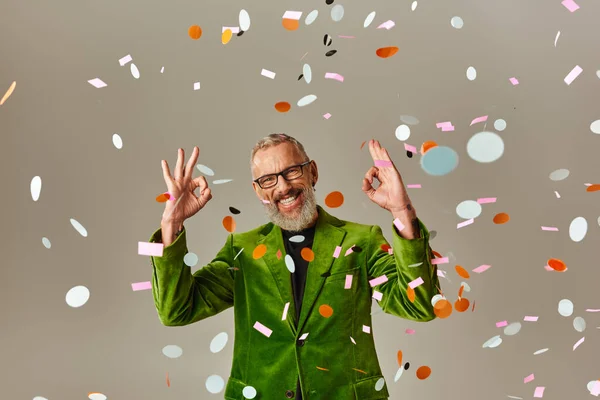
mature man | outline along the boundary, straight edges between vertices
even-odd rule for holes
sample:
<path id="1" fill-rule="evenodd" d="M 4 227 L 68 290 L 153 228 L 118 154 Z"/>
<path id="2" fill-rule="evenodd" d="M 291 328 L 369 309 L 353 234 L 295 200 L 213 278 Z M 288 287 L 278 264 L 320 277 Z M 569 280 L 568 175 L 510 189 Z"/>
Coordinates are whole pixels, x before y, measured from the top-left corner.
<path id="1" fill-rule="evenodd" d="M 149 240 L 164 243 L 163 257 L 153 257 L 153 295 L 160 321 L 167 326 L 184 326 L 214 315 L 234 306 L 235 332 L 232 367 L 224 395 L 226 399 L 245 399 L 364 400 L 387 399 L 389 395 L 378 361 L 371 329 L 371 304 L 374 297 L 386 313 L 415 321 L 429 321 L 436 318 L 431 300 L 438 290 L 437 268 L 431 262 L 433 255 L 428 243 L 430 233 L 417 217 L 399 173 L 391 161 L 388 153 L 377 141 L 369 140 L 369 149 L 375 165 L 369 169 L 363 180 L 362 189 L 371 200 L 391 213 L 394 233 L 391 248 L 377 225 L 364 225 L 335 218 L 316 203 L 314 188 L 318 180 L 317 164 L 307 156 L 303 146 L 296 139 L 284 134 L 272 134 L 257 143 L 251 155 L 252 185 L 271 222 L 248 232 L 229 234 L 224 246 L 210 263 L 193 274 L 183 261 L 187 248 L 183 222 L 204 207 L 213 196 L 204 177 L 191 178 L 200 152 L 196 146 L 184 169 L 184 153 L 180 148 L 173 177 L 166 162 L 162 161 L 163 173 L 172 201 L 166 202 L 160 229 Z M 372 185 L 374 177 L 381 183 L 376 189 Z"/>

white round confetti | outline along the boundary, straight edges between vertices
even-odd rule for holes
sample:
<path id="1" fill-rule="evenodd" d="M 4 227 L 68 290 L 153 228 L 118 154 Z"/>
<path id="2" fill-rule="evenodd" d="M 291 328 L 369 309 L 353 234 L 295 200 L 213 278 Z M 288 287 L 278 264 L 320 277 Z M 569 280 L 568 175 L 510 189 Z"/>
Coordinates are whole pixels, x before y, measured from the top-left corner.
<path id="1" fill-rule="evenodd" d="M 140 74 L 139 70 L 135 64 L 133 63 L 131 63 L 130 66 L 130 70 L 132 75 L 135 79 L 139 79 L 140 78 Z"/>
<path id="2" fill-rule="evenodd" d="M 183 352 L 182 348 L 176 345 L 166 345 L 162 350 L 163 354 L 168 357 L 171 358 L 177 358 L 181 356 Z"/>
<path id="3" fill-rule="evenodd" d="M 309 64 L 304 64 L 302 69 L 303 77 L 307 84 L 311 82 L 312 78 L 312 72 L 311 68 Z"/>
<path id="4" fill-rule="evenodd" d="M 574 329 L 579 332 L 581 332 L 585 331 L 586 327 L 586 323 L 583 317 L 576 317 L 573 322 Z"/>
<path id="5" fill-rule="evenodd" d="M 589 382 L 588 381 L 587 387 L 588 391 L 592 392 L 593 389 L 594 391 L 594 387 L 599 380 L 593 380 Z M 600 385 L 600 381 L 598 384 Z"/>
<path id="6" fill-rule="evenodd" d="M 84 286 L 79 285 L 72 288 L 67 292 L 65 299 L 67 304 L 73 308 L 77 308 L 82 306 L 87 303 L 90 297 L 90 292 L 88 288 Z"/>
<path id="7" fill-rule="evenodd" d="M 502 138 L 496 133 L 483 131 L 475 134 L 469 140 L 467 144 L 467 153 L 472 159 L 481 163 L 487 163 L 496 161 L 503 155 L 504 149 L 504 143 Z"/>
<path id="8" fill-rule="evenodd" d="M 600 70 L 597 70 L 596 74 L 599 79 L 600 79 Z"/>
<path id="9" fill-rule="evenodd" d="M 305 19 L 305 23 L 306 25 L 310 25 L 317 19 L 318 15 L 318 10 L 314 10 L 310 12 Z"/>
<path id="10" fill-rule="evenodd" d="M 560 181 L 565 179 L 569 176 L 570 172 L 568 169 L 559 169 L 550 173 L 549 178 L 553 181 Z"/>
<path id="11" fill-rule="evenodd" d="M 464 23 L 463 19 L 462 18 L 458 16 L 454 16 L 451 20 L 451 26 L 457 29 L 461 29 L 463 27 Z"/>
<path id="12" fill-rule="evenodd" d="M 465 282 L 461 282 L 461 287 L 464 287 L 464 291 L 466 292 L 470 292 L 471 290 L 470 286 Z"/>
<path id="13" fill-rule="evenodd" d="M 591 131 L 596 134 L 600 134 L 600 119 L 591 123 L 590 128 Z"/>
<path id="14" fill-rule="evenodd" d="M 36 396 L 32 399 L 35 400 L 48 400 L 47 398 L 40 396 Z"/>
<path id="15" fill-rule="evenodd" d="M 427 173 L 434 176 L 441 176 L 446 175 L 453 171 L 458 166 L 458 155 L 452 148 L 444 146 L 437 146 L 430 149 L 421 157 L 420 162 L 422 169 Z"/>
<path id="16" fill-rule="evenodd" d="M 198 163 L 197 168 L 202 174 L 209 176 L 214 176 L 214 174 L 213 170 L 206 166 Z"/>
<path id="17" fill-rule="evenodd" d="M 544 353 L 549 350 L 548 348 L 544 348 L 544 349 L 537 350 L 537 351 L 532 354 L 537 355 Z"/>
<path id="18" fill-rule="evenodd" d="M 221 351 L 226 345 L 228 341 L 228 335 L 226 332 L 222 332 L 218 334 L 211 340 L 210 347 L 210 351 L 213 353 L 217 353 Z"/>
<path id="19" fill-rule="evenodd" d="M 400 120 L 406 124 L 411 125 L 415 125 L 419 124 L 420 121 L 416 117 L 407 115 L 401 115 L 400 118 Z"/>
<path id="20" fill-rule="evenodd" d="M 395 135 L 398 140 L 403 141 L 407 140 L 410 136 L 410 127 L 407 125 L 402 124 L 398 126 L 395 131 Z"/>
<path id="21" fill-rule="evenodd" d="M 558 307 L 558 312 L 561 316 L 568 317 L 572 315 L 574 309 L 574 305 L 571 301 L 567 299 L 564 299 L 559 302 Z"/>
<path id="22" fill-rule="evenodd" d="M 504 131 L 506 128 L 507 124 L 505 120 L 503 119 L 498 119 L 494 121 L 494 128 L 498 131 Z"/>
<path id="23" fill-rule="evenodd" d="M 242 391 L 242 395 L 247 399 L 253 399 L 257 396 L 257 392 L 255 388 L 251 386 L 245 386 Z"/>
<path id="24" fill-rule="evenodd" d="M 97 393 L 97 392 L 95 393 L 90 393 L 87 397 L 91 400 L 107 400 L 107 396 L 101 393 Z"/>
<path id="25" fill-rule="evenodd" d="M 385 382 L 384 378 L 379 378 L 375 385 L 375 390 L 377 391 L 381 391 L 383 388 L 385 384 Z"/>
<path id="26" fill-rule="evenodd" d="M 471 81 L 475 80 L 477 75 L 476 69 L 473 67 L 471 66 L 467 68 L 466 74 L 467 78 Z"/>
<path id="27" fill-rule="evenodd" d="M 477 201 L 471 200 L 465 200 L 459 204 L 456 208 L 456 212 L 458 216 L 464 219 L 470 219 L 478 217 L 482 211 L 482 206 Z"/>
<path id="28" fill-rule="evenodd" d="M 376 12 L 374 11 L 368 14 L 368 15 L 365 19 L 363 24 L 364 28 L 367 28 L 373 21 L 376 15 Z"/>
<path id="29" fill-rule="evenodd" d="M 499 346 L 502 342 L 502 337 L 501 339 L 500 335 L 496 335 L 485 342 L 482 347 L 485 348 L 493 348 Z"/>
<path id="30" fill-rule="evenodd" d="M 48 249 L 52 248 L 51 247 L 51 243 L 49 239 L 45 237 L 43 237 L 42 240 L 43 245 Z"/>
<path id="31" fill-rule="evenodd" d="M 122 149 L 123 145 L 123 143 L 122 139 L 117 133 L 113 134 L 112 139 L 113 145 L 118 149 Z"/>
<path id="32" fill-rule="evenodd" d="M 232 179 L 217 179 L 219 180 L 214 180 L 211 182 L 215 185 L 223 184 L 228 183 L 234 180 Z"/>
<path id="33" fill-rule="evenodd" d="M 30 190 L 33 201 L 38 201 L 40 196 L 42 186 L 42 182 L 41 177 L 37 176 L 36 176 L 32 178 L 30 185 Z"/>
<path id="34" fill-rule="evenodd" d="M 569 235 L 571 239 L 575 242 L 579 242 L 583 240 L 586 236 L 588 227 L 587 220 L 583 217 L 576 217 L 571 223 L 569 227 Z"/>
<path id="35" fill-rule="evenodd" d="M 520 322 L 515 322 L 510 324 L 504 328 L 504 334 L 508 336 L 516 335 L 521 329 L 522 326 Z"/>
<path id="36" fill-rule="evenodd" d="M 310 95 L 305 96 L 298 101 L 297 104 L 298 107 L 302 107 L 310 104 L 314 102 L 317 98 L 317 96 L 312 94 Z"/>
<path id="37" fill-rule="evenodd" d="M 287 269 L 291 272 L 289 273 L 294 273 L 295 271 L 295 264 L 293 259 L 290 254 L 286 254 L 285 257 L 285 262 Z"/>
<path id="38" fill-rule="evenodd" d="M 243 32 L 248 31 L 248 28 L 249 30 L 251 24 L 250 17 L 247 11 L 243 9 L 242 9 L 239 14 L 239 27 Z"/>
<path id="39" fill-rule="evenodd" d="M 396 373 L 396 374 L 394 378 L 394 382 L 397 382 L 402 375 L 404 371 L 404 368 L 402 367 L 400 367 Z"/>
<path id="40" fill-rule="evenodd" d="M 413 1 L 411 5 L 411 10 L 414 11 L 416 10 L 418 3 L 417 1 Z"/>
<path id="41" fill-rule="evenodd" d="M 184 264 L 190 267 L 194 267 L 198 262 L 199 258 L 198 257 L 195 253 L 191 252 L 188 252 L 184 257 Z"/>
<path id="42" fill-rule="evenodd" d="M 87 237 L 87 230 L 76 220 L 72 218 L 71 217 L 70 221 L 72 225 L 83 237 Z"/>
<path id="43" fill-rule="evenodd" d="M 302 235 L 296 235 L 289 238 L 289 240 L 290 242 L 299 243 L 303 242 L 305 239 L 306 238 Z"/>
<path id="44" fill-rule="evenodd" d="M 205 384 L 207 389 L 210 393 L 215 394 L 219 393 L 223 390 L 225 383 L 222 377 L 221 377 L 217 375 L 212 375 L 207 378 L 207 379 Z"/>
<path id="45" fill-rule="evenodd" d="M 434 305 L 440 300 L 445 298 L 440 294 L 437 294 L 432 297 L 431 302 L 432 306 L 436 306 Z"/>
<path id="46" fill-rule="evenodd" d="M 331 17 L 334 22 L 337 22 L 341 21 L 344 15 L 344 8 L 342 5 L 338 4 L 331 8 Z"/>
<path id="47" fill-rule="evenodd" d="M 600 226 L 600 218 L 599 216 L 597 221 L 599 226 Z"/>

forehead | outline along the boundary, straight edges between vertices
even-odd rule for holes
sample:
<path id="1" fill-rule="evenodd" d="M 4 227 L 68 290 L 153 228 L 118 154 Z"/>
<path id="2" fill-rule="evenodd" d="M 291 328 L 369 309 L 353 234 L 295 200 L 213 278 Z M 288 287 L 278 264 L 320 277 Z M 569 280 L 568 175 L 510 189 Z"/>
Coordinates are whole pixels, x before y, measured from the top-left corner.
<path id="1" fill-rule="evenodd" d="M 303 158 L 301 154 L 293 144 L 289 143 L 282 143 L 277 145 L 262 149 L 256 152 L 253 161 L 252 168 L 253 176 L 258 177 L 267 174 L 279 172 L 288 167 L 302 162 Z"/>

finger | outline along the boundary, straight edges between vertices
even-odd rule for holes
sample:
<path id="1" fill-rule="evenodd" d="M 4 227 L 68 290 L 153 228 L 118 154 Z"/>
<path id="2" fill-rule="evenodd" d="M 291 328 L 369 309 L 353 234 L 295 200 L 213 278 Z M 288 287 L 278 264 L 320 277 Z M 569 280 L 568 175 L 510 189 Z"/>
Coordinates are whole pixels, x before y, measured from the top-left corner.
<path id="1" fill-rule="evenodd" d="M 378 180 L 379 178 L 379 171 L 377 167 L 373 166 L 367 171 L 365 175 L 365 178 L 371 185 L 373 181 L 373 177 L 377 177 Z"/>
<path id="2" fill-rule="evenodd" d="M 199 188 L 201 194 L 205 189 L 209 188 L 206 180 L 204 176 L 199 176 L 191 181 L 193 186 L 193 191 L 197 188 Z"/>
<path id="3" fill-rule="evenodd" d="M 379 144 L 379 142 L 377 142 L 379 146 L 380 159 L 383 160 L 387 161 L 391 161 L 391 159 L 386 149 Z"/>
<path id="4" fill-rule="evenodd" d="M 375 190 L 372 186 L 370 182 L 365 178 L 363 178 L 362 185 L 362 191 L 370 198 L 372 198 L 373 194 L 374 194 Z"/>
<path id="5" fill-rule="evenodd" d="M 178 156 L 177 161 L 174 172 L 174 177 L 176 180 L 180 180 L 182 178 L 183 174 L 184 149 L 180 148 L 178 150 Z"/>
<path id="6" fill-rule="evenodd" d="M 171 185 L 173 178 L 170 173 L 168 164 L 166 160 L 161 160 L 161 162 L 163 173 L 164 180 L 168 187 Z"/>
<path id="7" fill-rule="evenodd" d="M 195 145 L 191 156 L 186 166 L 184 174 L 184 178 L 187 179 L 187 178 L 191 179 L 193 172 L 194 167 L 196 164 L 198 158 L 199 152 L 199 148 Z"/>

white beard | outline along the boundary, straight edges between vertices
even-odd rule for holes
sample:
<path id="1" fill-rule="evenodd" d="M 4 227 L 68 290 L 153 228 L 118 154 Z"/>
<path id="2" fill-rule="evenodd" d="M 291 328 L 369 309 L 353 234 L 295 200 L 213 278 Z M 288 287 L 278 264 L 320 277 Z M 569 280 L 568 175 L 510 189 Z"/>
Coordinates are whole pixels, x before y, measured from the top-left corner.
<path id="1" fill-rule="evenodd" d="M 317 212 L 316 196 L 315 197 L 313 188 L 305 188 L 302 190 L 303 196 L 303 203 L 300 208 L 299 213 L 294 211 L 294 216 L 289 217 L 281 213 L 277 203 L 264 204 L 266 213 L 272 223 L 284 230 L 297 232 L 307 228 L 313 221 Z"/>

